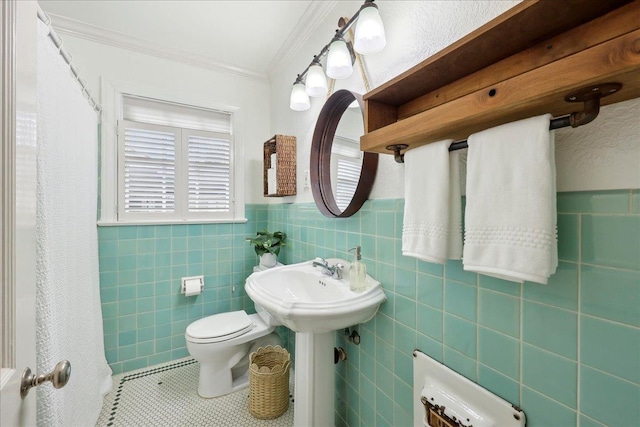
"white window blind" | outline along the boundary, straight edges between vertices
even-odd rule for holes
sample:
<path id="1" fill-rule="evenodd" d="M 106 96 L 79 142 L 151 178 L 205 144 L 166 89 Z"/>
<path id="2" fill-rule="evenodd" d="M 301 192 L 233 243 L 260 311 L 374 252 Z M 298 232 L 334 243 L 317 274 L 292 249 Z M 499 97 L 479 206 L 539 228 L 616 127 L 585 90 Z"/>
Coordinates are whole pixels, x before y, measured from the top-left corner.
<path id="1" fill-rule="evenodd" d="M 231 147 L 228 139 L 218 138 L 212 138 L 196 135 L 188 135 L 188 208 L 190 212 L 226 212 L 230 210 L 231 194 L 231 182 L 230 178 L 231 166 Z"/>
<path id="2" fill-rule="evenodd" d="M 231 115 L 228 113 L 162 101 L 128 95 L 123 95 L 123 119 L 140 123 L 145 123 L 168 126 L 185 129 L 200 130 L 228 134 L 231 134 Z"/>
<path id="3" fill-rule="evenodd" d="M 175 156 L 176 136 L 174 132 L 165 132 L 144 128 L 139 125 L 133 126 L 125 125 L 124 130 L 124 212 L 173 212 L 175 208 Z"/>
<path id="4" fill-rule="evenodd" d="M 119 123 L 119 178 L 118 221 L 158 220 L 177 221 L 197 219 L 206 220 L 233 219 L 234 212 L 233 187 L 233 143 L 230 114 L 135 97 L 123 96 L 123 114 L 125 119 Z"/>
<path id="5" fill-rule="evenodd" d="M 336 193 L 336 205 L 342 210 L 347 208 L 352 199 L 358 184 L 360 176 L 361 163 L 360 159 L 355 160 L 339 158 L 337 168 Z"/>

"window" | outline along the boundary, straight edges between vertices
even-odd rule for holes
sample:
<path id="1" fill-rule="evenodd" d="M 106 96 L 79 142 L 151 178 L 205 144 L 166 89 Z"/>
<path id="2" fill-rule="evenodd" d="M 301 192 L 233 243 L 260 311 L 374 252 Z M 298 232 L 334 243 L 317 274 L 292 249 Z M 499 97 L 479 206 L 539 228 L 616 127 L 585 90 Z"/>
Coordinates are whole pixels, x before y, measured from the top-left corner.
<path id="1" fill-rule="evenodd" d="M 238 209 L 234 195 L 234 145 L 230 113 L 211 110 L 127 95 L 122 95 L 122 120 L 118 120 L 117 201 L 117 222 L 163 222 L 237 220 Z"/>

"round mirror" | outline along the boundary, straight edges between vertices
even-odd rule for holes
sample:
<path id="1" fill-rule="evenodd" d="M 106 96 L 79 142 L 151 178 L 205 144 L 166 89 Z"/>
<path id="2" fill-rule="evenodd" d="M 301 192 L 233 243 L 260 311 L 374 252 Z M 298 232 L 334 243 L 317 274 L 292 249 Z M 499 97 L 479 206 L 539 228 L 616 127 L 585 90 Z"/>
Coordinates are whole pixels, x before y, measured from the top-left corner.
<path id="1" fill-rule="evenodd" d="M 375 179 L 378 160 L 378 153 L 361 153 L 360 148 L 360 137 L 364 132 L 362 111 L 363 107 L 361 96 L 348 90 L 339 90 L 329 97 L 321 111 L 316 125 L 312 141 L 310 170 L 312 191 L 316 205 L 326 217 L 348 217 L 356 213 L 368 198 Z M 348 108 L 355 102 L 356 108 Z"/>

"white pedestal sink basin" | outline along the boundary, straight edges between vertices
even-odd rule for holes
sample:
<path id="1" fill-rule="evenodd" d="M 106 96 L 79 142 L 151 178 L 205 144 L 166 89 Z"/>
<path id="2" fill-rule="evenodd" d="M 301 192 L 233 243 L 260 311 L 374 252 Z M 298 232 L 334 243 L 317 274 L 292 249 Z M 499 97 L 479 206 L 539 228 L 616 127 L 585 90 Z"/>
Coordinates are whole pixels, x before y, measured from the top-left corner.
<path id="1" fill-rule="evenodd" d="M 344 266 L 342 279 L 336 279 L 326 275 L 313 265 L 313 261 L 279 267 L 255 273 L 248 277 L 245 286 L 246 293 L 255 302 L 257 312 L 266 318 L 268 314 L 278 322 L 296 332 L 296 345 L 295 356 L 296 365 L 294 426 L 334 426 L 334 374 L 333 365 L 334 331 L 366 322 L 375 315 L 380 305 L 386 298 L 380 283 L 367 274 L 366 281 L 367 289 L 359 293 L 349 290 L 349 262 L 339 259 L 327 259 L 329 266 L 339 263 Z"/>
<path id="2" fill-rule="evenodd" d="M 366 322 L 374 316 L 380 304 L 386 299 L 380 283 L 367 274 L 365 282 L 367 289 L 359 293 L 349 291 L 349 263 L 339 259 L 330 259 L 326 261 L 331 265 L 338 263 L 344 265 L 343 279 L 335 279 L 322 273 L 318 267 L 313 267 L 313 261 L 279 267 L 255 273 L 247 279 L 245 288 L 249 297 L 282 324 L 296 332 L 319 333 L 333 331 Z"/>

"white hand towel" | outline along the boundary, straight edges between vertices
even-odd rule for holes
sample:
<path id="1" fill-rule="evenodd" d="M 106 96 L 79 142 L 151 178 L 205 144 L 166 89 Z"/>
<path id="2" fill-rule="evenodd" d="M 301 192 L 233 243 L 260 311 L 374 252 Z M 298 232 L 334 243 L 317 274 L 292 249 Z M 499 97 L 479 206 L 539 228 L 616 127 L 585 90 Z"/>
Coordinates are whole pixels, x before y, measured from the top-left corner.
<path id="1" fill-rule="evenodd" d="M 447 259 L 460 259 L 462 252 L 461 217 L 461 200 L 459 176 L 459 156 L 457 152 L 449 153 L 448 148 L 453 140 L 445 140 L 409 150 L 405 155 L 405 204 L 402 241 L 402 251 L 404 256 L 411 256 L 428 262 L 445 263 Z"/>
<path id="2" fill-rule="evenodd" d="M 554 142 L 554 133 L 549 131 L 550 115 L 544 115 L 507 124 L 471 135 L 468 140 L 468 152 L 465 219 L 465 238 L 463 256 L 464 269 L 516 282 L 530 281 L 544 284 L 557 268 L 556 203 L 556 184 Z"/>

